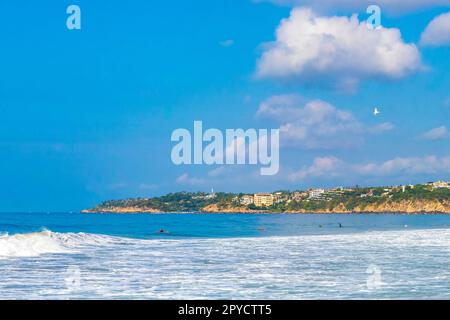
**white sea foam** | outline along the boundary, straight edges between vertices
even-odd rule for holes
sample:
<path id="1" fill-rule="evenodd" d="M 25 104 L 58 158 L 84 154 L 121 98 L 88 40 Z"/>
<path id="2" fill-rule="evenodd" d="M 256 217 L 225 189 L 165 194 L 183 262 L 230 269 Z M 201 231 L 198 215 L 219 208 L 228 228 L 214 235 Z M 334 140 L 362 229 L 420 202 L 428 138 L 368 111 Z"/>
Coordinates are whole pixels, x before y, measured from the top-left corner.
<path id="1" fill-rule="evenodd" d="M 342 298 L 450 298 L 450 229 L 427 230 L 375 231 L 351 234 L 223 239 L 147 240 L 132 239 L 91 234 L 59 233 L 46 232 L 35 234 L 0 237 L 0 250 L 10 256 L 35 256 L 30 259 L 0 259 L 0 298 L 107 298 L 150 299 L 154 298 L 185 299 L 295 299 Z M 3 247 L 6 243 L 10 247 L 6 252 Z M 74 282 L 80 285 L 66 286 Z"/>
<path id="2" fill-rule="evenodd" d="M 48 230 L 42 230 L 44 231 L 31 233 L 10 235 L 7 233 L 0 234 L 0 258 L 29 257 L 35 257 L 41 255 L 55 253 L 74 253 L 76 248 L 81 248 L 87 246 L 103 246 L 122 243 L 132 241 L 132 239 L 122 238 L 102 235 L 81 233 L 62 233 L 52 232 Z"/>
<path id="3" fill-rule="evenodd" d="M 0 235 L 0 258 L 23 257 L 31 257 L 38 256 L 42 254 L 53 253 L 66 253 L 70 251 L 62 245 L 60 240 L 52 232 L 45 230 L 45 231 L 33 233 L 12 235 L 4 234 Z"/>

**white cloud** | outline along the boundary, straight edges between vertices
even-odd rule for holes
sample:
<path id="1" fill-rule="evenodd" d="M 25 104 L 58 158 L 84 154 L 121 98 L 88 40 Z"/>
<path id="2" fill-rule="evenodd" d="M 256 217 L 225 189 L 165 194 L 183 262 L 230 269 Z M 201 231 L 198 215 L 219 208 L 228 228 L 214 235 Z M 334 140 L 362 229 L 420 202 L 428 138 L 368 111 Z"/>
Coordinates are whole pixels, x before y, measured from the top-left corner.
<path id="1" fill-rule="evenodd" d="M 441 126 L 436 128 L 435 128 L 428 131 L 423 134 L 422 133 L 422 138 L 428 140 L 436 140 L 443 139 L 449 137 L 449 133 L 446 127 L 445 126 Z"/>
<path id="2" fill-rule="evenodd" d="M 298 171 L 293 173 L 289 175 L 289 180 L 294 181 L 300 181 L 305 180 L 312 177 L 327 177 L 331 178 L 342 175 L 344 172 L 345 163 L 341 160 L 335 157 L 318 157 L 313 161 L 312 165 L 303 168 Z"/>
<path id="3" fill-rule="evenodd" d="M 399 157 L 379 163 L 372 162 L 361 164 L 354 164 L 348 163 L 340 159 L 333 157 L 322 157 L 316 158 L 310 166 L 305 166 L 288 176 L 291 181 L 301 181 L 312 178 L 325 178 L 346 177 L 350 175 L 367 176 L 385 176 L 404 175 L 427 174 L 441 174 L 450 172 L 450 156 L 439 157 L 435 156 L 427 156 L 423 157 Z"/>
<path id="4" fill-rule="evenodd" d="M 214 177 L 212 178 L 223 176 L 226 172 L 227 171 L 225 166 L 221 166 L 216 168 L 215 168 L 209 171 L 208 174 L 209 177 Z"/>
<path id="5" fill-rule="evenodd" d="M 382 134 L 382 133 L 390 131 L 395 128 L 394 127 L 393 124 L 389 123 L 390 122 L 386 122 L 367 129 L 367 132 L 374 134 Z"/>
<path id="6" fill-rule="evenodd" d="M 380 164 L 371 163 L 364 165 L 358 165 L 354 166 L 354 171 L 357 173 L 367 175 L 382 175 L 405 174 L 429 174 L 443 172 L 450 172 L 450 156 L 443 157 L 431 156 L 427 156 L 425 157 L 398 157 L 384 162 Z"/>
<path id="7" fill-rule="evenodd" d="M 420 53 L 415 45 L 404 43 L 399 30 L 394 28 L 380 28 L 376 30 L 371 30 L 367 27 L 366 22 L 359 22 L 356 15 L 349 18 L 344 16 L 322 17 L 316 15 L 310 9 L 294 8 L 289 18 L 282 20 L 276 32 L 276 40 L 268 46 L 257 63 L 257 77 L 262 78 L 269 78 L 309 85 L 329 86 L 348 91 L 354 91 L 361 80 L 378 78 L 399 79 L 421 68 Z"/>
<path id="8" fill-rule="evenodd" d="M 366 127 L 355 118 L 351 112 L 338 109 L 332 105 L 321 100 L 315 100 L 307 102 L 297 95 L 280 95 L 270 97 L 261 103 L 258 111 L 257 116 L 270 119 L 280 125 L 280 137 L 282 145 L 299 146 L 308 149 L 329 149 L 347 147 L 352 147 L 362 143 L 366 134 L 379 134 L 393 129 L 393 125 L 389 123 L 385 123 L 372 127 Z"/>
<path id="9" fill-rule="evenodd" d="M 195 186 L 204 184 L 205 182 L 205 180 L 200 178 L 190 177 L 188 173 L 184 173 L 176 179 L 176 183 L 182 185 L 191 185 Z"/>
<path id="10" fill-rule="evenodd" d="M 371 0 L 260 0 L 256 2 L 268 1 L 282 5 L 294 5 L 311 7 L 320 11 L 326 11 L 328 12 L 337 10 L 343 12 L 364 12 L 369 5 L 376 4 L 388 12 L 401 13 L 411 12 L 436 7 L 450 7 L 450 0 L 379 0 L 375 1 Z"/>
<path id="11" fill-rule="evenodd" d="M 450 45 L 450 12 L 442 14 L 434 18 L 428 25 L 422 34 L 420 42 L 422 46 L 433 46 Z"/>

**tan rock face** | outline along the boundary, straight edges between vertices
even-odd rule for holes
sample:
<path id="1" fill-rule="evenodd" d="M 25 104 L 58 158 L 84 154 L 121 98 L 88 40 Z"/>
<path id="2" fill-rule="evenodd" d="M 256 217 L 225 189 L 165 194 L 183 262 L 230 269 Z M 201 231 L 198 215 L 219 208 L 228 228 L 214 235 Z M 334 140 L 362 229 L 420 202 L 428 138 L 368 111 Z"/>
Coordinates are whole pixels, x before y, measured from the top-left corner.
<path id="1" fill-rule="evenodd" d="M 320 213 L 450 213 L 450 202 L 446 201 L 441 202 L 437 200 L 413 200 L 409 201 L 403 200 L 404 201 L 392 202 L 387 202 L 380 204 L 372 204 L 362 208 L 357 207 L 353 210 L 347 210 L 342 203 L 337 206 L 331 210 Z M 307 213 L 303 210 L 298 213 Z"/>
<path id="2" fill-rule="evenodd" d="M 260 213 L 264 211 L 260 211 L 250 210 L 245 207 L 241 207 L 229 206 L 225 208 L 220 208 L 215 204 L 211 204 L 202 208 L 202 212 L 209 213 Z"/>
<path id="3" fill-rule="evenodd" d="M 157 213 L 161 212 L 152 208 L 129 207 L 108 207 L 110 208 L 105 208 L 101 210 L 84 210 L 81 212 L 86 213 Z"/>
<path id="4" fill-rule="evenodd" d="M 286 213 L 320 213 L 324 214 L 329 213 L 412 213 L 450 213 L 450 201 L 426 200 L 404 200 L 400 201 L 394 202 L 389 201 L 379 204 L 370 204 L 363 208 L 357 207 L 353 210 L 347 210 L 342 203 L 331 209 L 318 211 L 304 210 L 290 211 Z M 84 210 L 83 213 L 157 213 L 161 212 L 152 208 L 128 207 L 111 207 L 109 208 L 103 208 L 100 210 Z M 269 211 L 254 210 L 250 210 L 245 207 L 235 206 L 220 207 L 216 204 L 212 204 L 203 208 L 201 211 L 207 213 L 265 213 Z"/>
<path id="5" fill-rule="evenodd" d="M 409 201 L 403 200 L 405 201 L 393 202 L 389 203 L 389 202 L 378 205 L 368 205 L 365 209 L 358 208 L 354 211 L 363 212 L 390 212 L 413 213 L 421 213 L 425 212 L 430 213 L 450 213 L 450 203 L 446 201 L 441 202 L 437 200 L 413 200 Z"/>

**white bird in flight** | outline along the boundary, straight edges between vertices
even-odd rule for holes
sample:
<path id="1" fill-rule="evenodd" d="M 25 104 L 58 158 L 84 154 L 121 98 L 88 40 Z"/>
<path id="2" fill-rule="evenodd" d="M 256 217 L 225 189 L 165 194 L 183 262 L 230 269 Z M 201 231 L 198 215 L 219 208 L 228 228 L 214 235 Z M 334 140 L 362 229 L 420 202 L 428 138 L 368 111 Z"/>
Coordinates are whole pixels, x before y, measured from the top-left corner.
<path id="1" fill-rule="evenodd" d="M 375 108 L 373 113 L 375 117 L 376 116 L 379 115 L 381 113 L 378 108 Z"/>

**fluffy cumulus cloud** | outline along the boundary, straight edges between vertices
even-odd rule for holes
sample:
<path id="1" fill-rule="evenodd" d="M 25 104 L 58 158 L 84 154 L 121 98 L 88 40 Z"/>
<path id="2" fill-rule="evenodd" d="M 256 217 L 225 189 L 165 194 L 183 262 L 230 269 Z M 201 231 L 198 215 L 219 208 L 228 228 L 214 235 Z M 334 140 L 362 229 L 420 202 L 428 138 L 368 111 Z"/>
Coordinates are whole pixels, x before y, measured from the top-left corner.
<path id="1" fill-rule="evenodd" d="M 322 100 L 305 101 L 298 95 L 280 95 L 270 97 L 261 103 L 257 112 L 257 116 L 270 119 L 280 126 L 280 139 L 282 144 L 292 146 L 301 147 L 307 149 L 328 149 L 353 147 L 361 144 L 366 134 L 379 134 L 391 130 L 394 126 L 389 123 L 382 123 L 376 126 L 371 127 L 365 126 L 353 116 L 351 112 L 339 109 L 332 105 Z"/>
<path id="2" fill-rule="evenodd" d="M 290 17 L 282 21 L 276 32 L 276 41 L 267 45 L 257 64 L 257 77 L 262 78 L 269 78 L 309 85 L 319 85 L 332 86 L 344 90 L 355 90 L 361 80 L 378 78 L 399 79 L 421 68 L 420 54 L 416 46 L 403 41 L 399 30 L 394 28 L 380 28 L 376 30 L 369 29 L 365 21 L 359 23 L 358 16 L 347 17 L 343 16 L 323 17 L 318 16 L 309 9 L 301 8 L 296 8 L 291 11 Z"/>
<path id="3" fill-rule="evenodd" d="M 449 137 L 449 133 L 446 127 L 445 126 L 441 126 L 436 128 L 435 128 L 428 131 L 421 135 L 423 136 L 420 136 L 424 139 L 429 140 L 438 140 L 442 139 L 447 138 Z"/>
<path id="4" fill-rule="evenodd" d="M 310 166 L 305 166 L 288 176 L 291 181 L 303 181 L 312 178 L 327 178 L 343 177 L 351 175 L 376 177 L 377 176 L 413 175 L 422 174 L 441 174 L 450 172 L 450 156 L 441 157 L 433 156 L 427 156 L 423 157 L 399 157 L 379 163 L 374 162 L 361 164 L 355 164 L 349 163 L 335 157 L 322 157 L 316 158 Z"/>
<path id="5" fill-rule="evenodd" d="M 422 34 L 420 42 L 422 46 L 437 46 L 450 45 L 450 12 L 448 13 L 442 14 L 434 18 L 428 25 Z"/>
<path id="6" fill-rule="evenodd" d="M 302 181 L 311 178 L 324 177 L 333 178 L 344 174 L 344 168 L 346 165 L 343 161 L 335 157 L 317 157 L 310 166 L 305 166 L 299 170 L 289 175 L 289 180 L 294 181 Z"/>
<path id="7" fill-rule="evenodd" d="M 376 1 L 370 0 L 257 0 L 257 2 L 270 2 L 282 5 L 294 5 L 311 7 L 321 11 L 331 12 L 332 11 L 357 12 L 365 11 L 369 5 L 376 4 L 388 12 L 401 13 L 413 12 L 416 11 L 436 7 L 450 7 L 450 0 L 380 0 Z"/>

